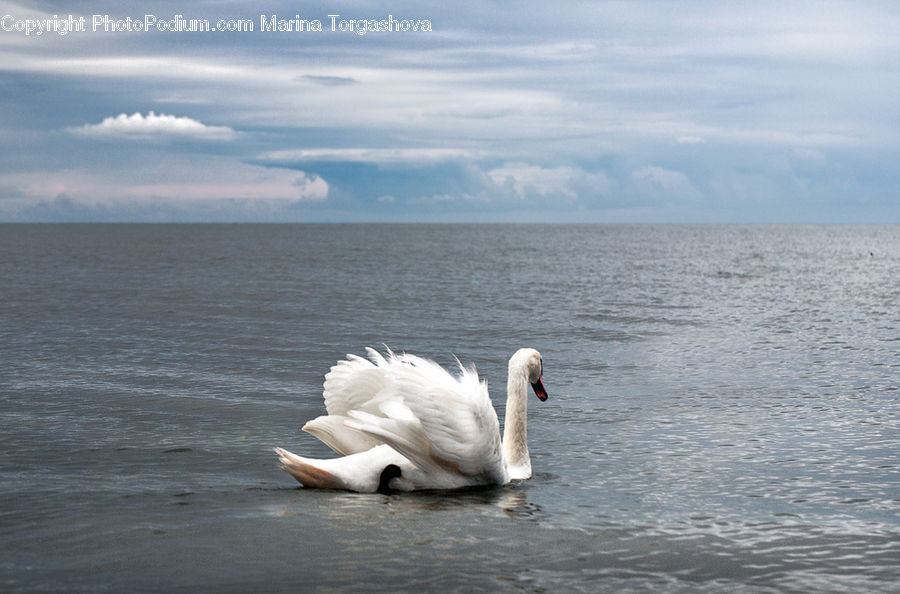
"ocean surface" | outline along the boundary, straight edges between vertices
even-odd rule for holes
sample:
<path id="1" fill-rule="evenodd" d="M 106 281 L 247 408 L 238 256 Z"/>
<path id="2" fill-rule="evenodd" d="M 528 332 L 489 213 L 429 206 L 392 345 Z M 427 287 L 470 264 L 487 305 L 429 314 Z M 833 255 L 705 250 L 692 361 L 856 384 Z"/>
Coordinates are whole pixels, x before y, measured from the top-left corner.
<path id="1" fill-rule="evenodd" d="M 743 592 L 900 591 L 900 226 L 478 225 L 82 225 L 0 225 L 0 591 L 256 591 Z M 549 401 L 529 400 L 529 439 L 535 477 L 497 489 L 388 495 L 306 490 L 277 467 L 273 446 L 324 458 L 331 452 L 298 427 L 323 412 L 321 379 L 338 358 L 384 344 L 453 366 L 453 355 L 477 366 L 503 419 L 507 358 L 522 345 L 541 349 Z"/>

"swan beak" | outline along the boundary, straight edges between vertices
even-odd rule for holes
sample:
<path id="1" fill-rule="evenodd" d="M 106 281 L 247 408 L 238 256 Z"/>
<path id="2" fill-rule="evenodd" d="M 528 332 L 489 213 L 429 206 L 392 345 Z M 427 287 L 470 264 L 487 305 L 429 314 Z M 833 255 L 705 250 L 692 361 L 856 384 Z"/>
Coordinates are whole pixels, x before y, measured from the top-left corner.
<path id="1" fill-rule="evenodd" d="M 531 384 L 535 394 L 540 401 L 546 401 L 548 397 L 546 390 L 542 382 L 542 378 L 539 378 L 537 382 Z"/>

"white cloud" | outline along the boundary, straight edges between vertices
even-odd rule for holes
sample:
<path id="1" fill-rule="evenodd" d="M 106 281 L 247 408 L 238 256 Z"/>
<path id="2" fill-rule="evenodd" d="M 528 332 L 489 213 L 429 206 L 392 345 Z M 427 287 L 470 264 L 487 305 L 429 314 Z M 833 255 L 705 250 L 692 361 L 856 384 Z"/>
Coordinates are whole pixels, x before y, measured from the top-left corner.
<path id="1" fill-rule="evenodd" d="M 640 183 L 656 191 L 661 191 L 667 195 L 690 198 L 700 197 L 700 193 L 687 175 L 679 171 L 665 169 L 657 166 L 647 166 L 633 172 L 631 177 Z"/>
<path id="2" fill-rule="evenodd" d="M 550 168 L 524 163 L 506 163 L 500 167 L 490 170 L 487 175 L 496 185 L 510 189 L 519 198 L 557 196 L 572 200 L 584 195 L 602 195 L 609 191 L 610 181 L 603 172 L 589 172 L 582 169 L 569 166 L 562 166 Z"/>
<path id="3" fill-rule="evenodd" d="M 277 202 L 321 201 L 327 198 L 330 187 L 327 181 L 319 176 L 301 171 L 264 167 L 240 162 L 228 157 L 209 155 L 193 155 L 189 161 L 172 156 L 160 162 L 141 164 L 132 169 L 101 172 L 78 169 L 0 175 L 0 187 L 11 188 L 18 204 L 27 205 L 64 195 L 75 203 L 84 205 L 147 204 L 157 203 L 182 204 L 232 201 Z"/>
<path id="4" fill-rule="evenodd" d="M 352 148 L 340 149 L 320 148 L 318 149 L 305 149 L 273 151 L 263 154 L 260 158 L 266 162 L 286 164 L 316 161 L 364 163 L 401 163 L 432 162 L 477 157 L 479 153 L 462 149 L 423 148 L 393 149 L 363 148 Z"/>
<path id="5" fill-rule="evenodd" d="M 319 176 L 314 174 L 310 175 L 300 171 L 299 176 L 294 181 L 292 185 L 298 188 L 300 198 L 310 200 L 323 200 L 328 196 L 329 186 L 327 182 Z"/>
<path id="6" fill-rule="evenodd" d="M 213 91 L 223 104 L 239 104 L 245 107 L 236 117 L 249 126 L 324 126 L 416 130 L 430 137 L 437 135 L 458 135 L 470 139 L 480 137 L 495 138 L 499 132 L 528 135 L 558 128 L 568 109 L 557 89 L 509 83 L 508 65 L 497 66 L 475 74 L 464 69 L 440 69 L 411 63 L 409 51 L 385 48 L 368 54 L 377 58 L 362 59 L 354 53 L 355 66 L 341 66 L 329 59 L 323 59 L 328 65 L 305 75 L 316 79 L 297 77 L 297 64 L 292 59 L 273 60 L 271 55 L 243 55 L 238 59 L 205 55 L 201 51 L 191 55 L 141 54 L 47 56 L 24 52 L 4 52 L 0 45 L 0 69 L 57 75 L 75 72 L 90 78 L 137 80 L 145 84 L 178 85 L 185 93 L 202 96 Z M 317 84 L 322 81 L 349 80 L 355 84 Z M 428 56 L 440 62 L 441 51 Z M 106 39 L 101 35 L 90 35 L 84 39 Z M 526 70 L 519 70 L 519 76 L 528 76 Z"/>
<path id="7" fill-rule="evenodd" d="M 797 160 L 812 163 L 821 163 L 825 161 L 825 155 L 820 151 L 807 148 L 798 148 L 791 151 L 791 156 Z"/>
<path id="8" fill-rule="evenodd" d="M 155 99 L 156 102 L 161 103 L 187 104 L 194 105 L 210 105 L 214 103 L 211 99 L 205 97 L 174 94 L 162 96 Z"/>
<path id="9" fill-rule="evenodd" d="M 236 132 L 229 127 L 221 126 L 210 126 L 190 118 L 164 114 L 157 114 L 151 111 L 146 116 L 137 112 L 129 116 L 123 113 L 113 117 L 108 117 L 98 124 L 90 124 L 70 129 L 72 133 L 89 137 L 121 139 L 178 138 L 211 141 L 227 141 L 236 138 Z"/>

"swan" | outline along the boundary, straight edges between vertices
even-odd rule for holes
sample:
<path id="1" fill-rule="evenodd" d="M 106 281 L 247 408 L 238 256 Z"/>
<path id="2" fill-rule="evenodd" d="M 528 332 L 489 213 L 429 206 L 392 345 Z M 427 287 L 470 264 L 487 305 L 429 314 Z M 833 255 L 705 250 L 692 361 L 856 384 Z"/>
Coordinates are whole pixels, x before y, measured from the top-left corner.
<path id="1" fill-rule="evenodd" d="M 387 492 L 391 490 L 452 489 L 485 485 L 504 485 L 513 480 L 529 479 L 532 474 L 526 431 L 528 383 L 541 401 L 548 399 L 542 380 L 542 360 L 539 351 L 529 348 L 520 349 L 509 359 L 506 414 L 502 440 L 497 414 L 489 398 L 486 382 L 480 381 L 474 367 L 466 368 L 457 360 L 461 374 L 455 377 L 431 360 L 408 354 L 395 354 L 388 349 L 386 355 L 367 347 L 368 359 L 350 354 L 331 368 L 324 381 L 324 397 L 327 414 L 307 422 L 301 429 L 318 438 L 341 457 L 330 459 L 314 459 L 299 456 L 281 448 L 275 448 L 282 468 L 305 487 L 341 489 L 359 492 Z"/>

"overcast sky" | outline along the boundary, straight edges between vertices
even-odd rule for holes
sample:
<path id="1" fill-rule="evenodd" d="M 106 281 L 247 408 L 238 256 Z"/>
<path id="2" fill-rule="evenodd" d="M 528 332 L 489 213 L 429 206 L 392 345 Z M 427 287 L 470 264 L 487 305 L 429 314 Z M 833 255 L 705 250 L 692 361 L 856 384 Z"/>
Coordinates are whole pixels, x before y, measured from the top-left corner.
<path id="1" fill-rule="evenodd" d="M 253 8 L 238 2 L 0 2 L 0 221 L 403 221 L 900 222 L 900 4 L 896 0 L 843 2 L 739 1 L 521 2 L 260 2 Z M 250 20 L 254 32 L 93 31 L 94 16 L 176 25 L 174 19 Z M 261 32 L 261 15 L 289 19 L 320 20 L 323 31 Z M 31 19 L 66 18 L 85 19 L 85 31 L 25 33 Z M 340 20 L 384 20 L 409 21 L 407 31 L 340 31 Z"/>

